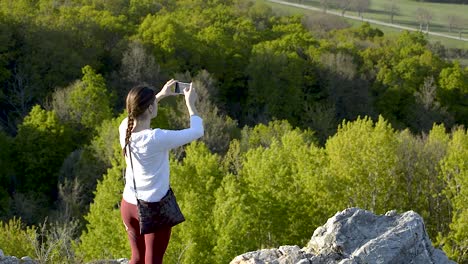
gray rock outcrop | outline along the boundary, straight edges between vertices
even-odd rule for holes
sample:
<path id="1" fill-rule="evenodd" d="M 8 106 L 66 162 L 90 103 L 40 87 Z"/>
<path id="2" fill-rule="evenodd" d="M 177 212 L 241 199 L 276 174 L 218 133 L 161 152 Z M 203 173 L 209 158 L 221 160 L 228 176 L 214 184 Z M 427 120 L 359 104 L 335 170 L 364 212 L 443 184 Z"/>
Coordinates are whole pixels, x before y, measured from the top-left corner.
<path id="1" fill-rule="evenodd" d="M 35 264 L 38 262 L 33 261 L 30 257 L 26 256 L 19 259 L 17 257 L 13 256 L 5 256 L 2 250 L 0 248 L 0 264 L 20 264 L 18 263 L 25 264 Z"/>
<path id="2" fill-rule="evenodd" d="M 427 234 L 422 217 L 413 211 L 409 211 L 399 215 L 394 211 L 388 212 L 384 215 L 376 215 L 368 211 L 357 208 L 350 208 L 336 214 L 328 220 L 326 224 L 316 229 L 309 243 L 302 249 L 298 246 L 283 246 L 277 249 L 265 249 L 243 254 L 233 259 L 230 264 L 355 264 L 362 264 L 366 263 L 379 264 L 392 263 L 407 264 L 451 264 L 455 262 L 449 260 L 443 251 L 434 248 Z"/>

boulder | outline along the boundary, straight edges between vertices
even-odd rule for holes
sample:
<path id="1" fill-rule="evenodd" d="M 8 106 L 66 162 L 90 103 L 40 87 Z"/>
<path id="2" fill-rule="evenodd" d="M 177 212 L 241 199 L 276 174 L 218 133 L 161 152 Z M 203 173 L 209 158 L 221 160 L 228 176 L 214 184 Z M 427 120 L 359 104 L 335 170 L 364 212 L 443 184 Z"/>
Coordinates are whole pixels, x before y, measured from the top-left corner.
<path id="1" fill-rule="evenodd" d="M 336 214 L 326 222 L 326 224 L 316 229 L 309 243 L 303 248 L 296 246 L 283 246 L 278 249 L 265 249 L 243 254 L 233 259 L 231 264 L 323 264 L 337 264 L 392 263 L 425 264 L 429 263 L 440 264 L 456 263 L 449 260 L 443 251 L 434 248 L 427 234 L 422 217 L 413 211 L 409 211 L 399 215 L 394 211 L 388 212 L 384 215 L 376 215 L 369 211 L 356 208 L 349 208 Z"/>
<path id="2" fill-rule="evenodd" d="M 28 257 L 23 257 L 20 259 L 14 256 L 0 256 L 0 264 L 36 264 L 38 263 Z"/>
<path id="3" fill-rule="evenodd" d="M 27 256 L 23 257 L 20 259 L 14 256 L 6 256 L 3 251 L 3 250 L 0 249 L 0 264 L 34 264 L 38 263 L 36 262 L 29 257 Z"/>
<path id="4" fill-rule="evenodd" d="M 34 260 L 30 257 L 29 256 L 25 256 L 20 259 L 19 259 L 15 256 L 6 256 L 0 248 L 0 264 L 35 264 L 39 263 L 38 261 Z M 125 258 L 119 258 L 121 259 L 109 260 L 98 260 L 87 263 L 88 264 L 128 264 L 129 260 Z"/>

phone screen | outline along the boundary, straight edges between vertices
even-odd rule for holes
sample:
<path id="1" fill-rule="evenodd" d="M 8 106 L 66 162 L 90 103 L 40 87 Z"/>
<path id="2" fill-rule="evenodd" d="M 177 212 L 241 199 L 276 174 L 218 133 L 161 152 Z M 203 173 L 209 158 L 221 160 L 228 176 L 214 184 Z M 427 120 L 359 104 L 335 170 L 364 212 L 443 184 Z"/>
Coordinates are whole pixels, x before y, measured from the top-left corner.
<path id="1" fill-rule="evenodd" d="M 174 92 L 179 94 L 183 94 L 184 89 L 189 88 L 190 84 L 191 83 L 177 82 L 175 84 Z"/>

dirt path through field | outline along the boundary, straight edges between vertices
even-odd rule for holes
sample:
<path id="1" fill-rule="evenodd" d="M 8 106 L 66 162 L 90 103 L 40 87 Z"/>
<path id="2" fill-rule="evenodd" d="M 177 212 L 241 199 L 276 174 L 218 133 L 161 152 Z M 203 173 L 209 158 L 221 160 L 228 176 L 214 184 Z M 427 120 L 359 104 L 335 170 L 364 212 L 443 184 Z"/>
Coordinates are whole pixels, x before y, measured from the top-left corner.
<path id="1" fill-rule="evenodd" d="M 344 17 L 373 24 L 381 25 L 395 28 L 404 30 L 415 31 L 419 31 L 419 29 L 398 25 L 384 22 L 372 19 L 363 18 L 355 16 L 347 15 L 345 13 Z M 285 1 L 277 0 L 268 0 L 269 2 L 296 7 L 299 8 L 323 12 L 323 9 L 301 4 L 293 3 Z M 441 33 L 434 32 L 428 31 L 430 32 L 422 31 L 430 35 L 444 37 L 458 40 L 467 41 L 468 43 L 468 38 L 461 38 Z M 331 15 L 342 16 L 340 12 L 332 11 L 327 10 L 326 13 Z"/>

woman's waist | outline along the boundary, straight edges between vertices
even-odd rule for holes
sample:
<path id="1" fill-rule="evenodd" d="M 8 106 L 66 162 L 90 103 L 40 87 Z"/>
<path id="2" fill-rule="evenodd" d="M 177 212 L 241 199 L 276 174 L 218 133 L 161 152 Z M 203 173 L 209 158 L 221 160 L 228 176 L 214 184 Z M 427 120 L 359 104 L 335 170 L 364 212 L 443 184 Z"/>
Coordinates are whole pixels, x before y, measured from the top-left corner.
<path id="1" fill-rule="evenodd" d="M 123 197 L 127 202 L 131 203 L 136 204 L 136 196 L 139 199 L 150 202 L 156 202 L 160 201 L 162 197 L 166 194 L 169 189 L 169 181 L 161 180 L 151 184 L 140 186 L 137 183 L 136 189 L 136 193 L 134 188 L 133 183 L 129 184 L 128 181 L 124 189 Z"/>

